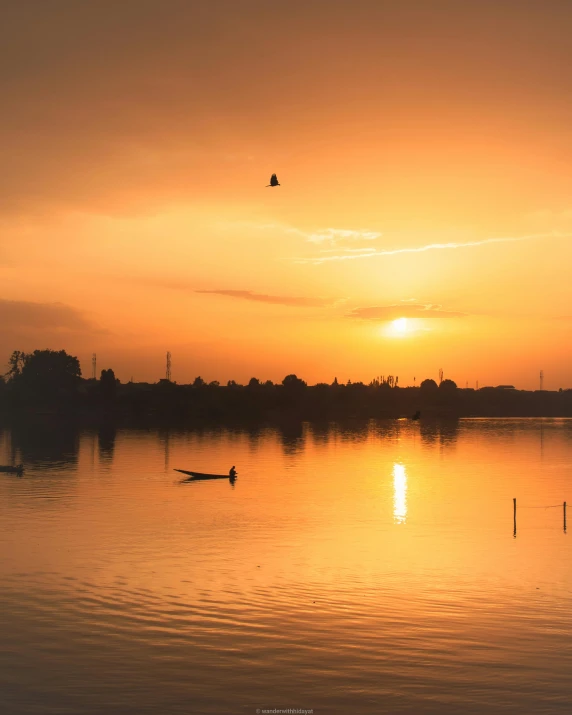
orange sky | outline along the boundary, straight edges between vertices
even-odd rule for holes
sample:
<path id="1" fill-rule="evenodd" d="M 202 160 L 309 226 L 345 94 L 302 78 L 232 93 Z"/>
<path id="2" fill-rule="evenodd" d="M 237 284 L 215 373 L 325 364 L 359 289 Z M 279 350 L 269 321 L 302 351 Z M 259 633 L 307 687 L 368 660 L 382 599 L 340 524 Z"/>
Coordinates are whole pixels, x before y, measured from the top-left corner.
<path id="1" fill-rule="evenodd" d="M 309 381 L 363 380 L 394 373 L 403 385 L 443 371 L 461 385 L 509 383 L 535 389 L 542 368 L 547 389 L 572 386 L 572 64 L 570 60 L 572 5 L 558 0 L 481 0 L 473 3 L 441 0 L 289 0 L 288 4 L 253 0 L 158 0 L 14 2 L 0 0 L 2 111 L 0 115 L 0 361 L 5 362 L 13 349 L 63 348 L 80 357 L 85 375 L 90 375 L 92 351 L 98 353 L 98 369 L 112 367 L 120 378 L 155 381 L 164 375 L 165 351 L 172 351 L 174 380 L 280 379 L 291 371 Z M 275 189 L 264 188 L 275 171 L 282 185 Z"/>

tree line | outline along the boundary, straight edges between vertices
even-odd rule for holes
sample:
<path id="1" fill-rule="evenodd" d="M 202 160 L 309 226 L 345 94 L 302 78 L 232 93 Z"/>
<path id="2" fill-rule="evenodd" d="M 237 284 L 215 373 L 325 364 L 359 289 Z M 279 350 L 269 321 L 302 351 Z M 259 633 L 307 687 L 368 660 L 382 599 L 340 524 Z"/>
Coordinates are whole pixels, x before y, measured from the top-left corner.
<path id="1" fill-rule="evenodd" d="M 9 369 L 0 382 L 0 412 L 6 413 L 37 409 L 81 412 L 109 416 L 157 417 L 168 420 L 188 419 L 201 421 L 295 418 L 313 420 L 355 417 L 410 417 L 419 411 L 422 415 L 479 416 L 572 416 L 572 391 L 539 393 L 497 388 L 459 389 L 453 380 L 444 379 L 439 384 L 431 379 L 423 380 L 419 387 L 400 387 L 398 376 L 378 377 L 369 382 L 321 383 L 311 386 L 294 374 L 289 374 L 278 384 L 253 378 L 244 386 L 230 379 L 225 386 L 216 381 L 207 382 L 198 375 L 191 384 L 181 385 L 165 380 L 154 383 L 120 383 L 112 369 L 102 370 L 99 379 L 83 379 L 79 359 L 63 351 L 36 350 L 30 354 L 14 350 L 8 361 Z"/>

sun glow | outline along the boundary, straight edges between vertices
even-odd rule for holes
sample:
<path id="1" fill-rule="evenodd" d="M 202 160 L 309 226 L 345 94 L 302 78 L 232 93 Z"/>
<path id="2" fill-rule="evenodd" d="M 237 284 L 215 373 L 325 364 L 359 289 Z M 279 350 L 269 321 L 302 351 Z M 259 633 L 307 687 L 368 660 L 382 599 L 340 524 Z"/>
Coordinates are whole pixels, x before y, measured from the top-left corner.
<path id="1" fill-rule="evenodd" d="M 397 338 L 401 338 L 406 336 L 410 331 L 410 327 L 408 319 L 404 317 L 402 317 L 392 321 L 385 326 L 384 333 L 387 337 Z"/>
<path id="2" fill-rule="evenodd" d="M 393 482 L 394 492 L 393 507 L 394 523 L 401 524 L 405 523 L 407 514 L 407 478 L 405 466 L 401 464 L 395 463 L 393 469 Z"/>

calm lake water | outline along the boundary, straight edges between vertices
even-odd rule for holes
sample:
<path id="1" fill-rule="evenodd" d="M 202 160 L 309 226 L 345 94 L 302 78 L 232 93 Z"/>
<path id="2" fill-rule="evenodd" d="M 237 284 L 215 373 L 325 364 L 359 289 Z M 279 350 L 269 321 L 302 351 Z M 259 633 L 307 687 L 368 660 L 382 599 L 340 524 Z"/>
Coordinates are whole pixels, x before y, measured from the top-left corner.
<path id="1" fill-rule="evenodd" d="M 82 430 L 56 425 L 0 431 L 0 463 L 25 462 L 24 477 L 0 473 L 0 709 L 2 713 L 255 713 L 257 708 L 298 708 L 323 713 L 568 713 L 572 708 L 572 535 L 564 532 L 562 501 L 572 502 L 572 420 L 461 420 L 455 423 L 371 422 L 352 427 L 306 425 L 286 431 Z M 221 473 L 234 464 L 240 475 L 234 486 L 225 481 L 183 484 L 175 468 Z M 516 537 L 513 532 L 513 496 L 518 499 Z"/>

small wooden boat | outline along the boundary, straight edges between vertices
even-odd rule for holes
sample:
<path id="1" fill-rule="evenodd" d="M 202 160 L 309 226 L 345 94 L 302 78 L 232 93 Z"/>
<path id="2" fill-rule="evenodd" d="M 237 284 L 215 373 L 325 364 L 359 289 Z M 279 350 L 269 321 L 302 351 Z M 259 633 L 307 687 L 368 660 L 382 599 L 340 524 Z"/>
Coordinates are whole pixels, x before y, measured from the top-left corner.
<path id="1" fill-rule="evenodd" d="M 22 474 L 24 470 L 23 464 L 17 465 L 0 465 L 0 472 L 9 473 Z"/>
<path id="2" fill-rule="evenodd" d="M 201 473 L 179 469 L 175 469 L 175 471 L 188 475 L 189 479 L 186 481 L 199 480 L 228 479 L 232 481 L 236 479 L 236 475 L 231 477 L 229 474 L 222 475 L 214 474 Z"/>

